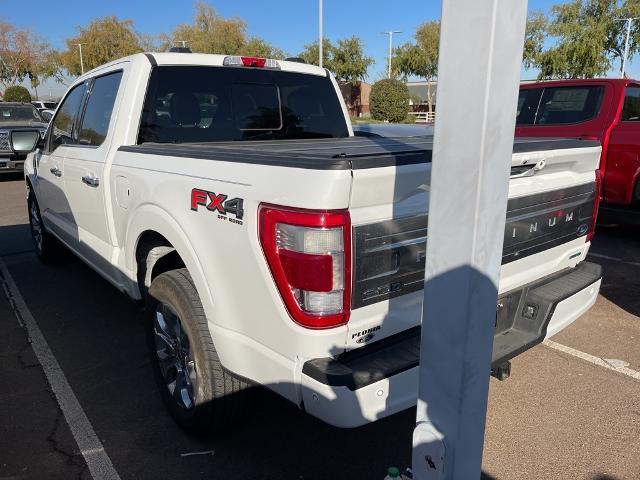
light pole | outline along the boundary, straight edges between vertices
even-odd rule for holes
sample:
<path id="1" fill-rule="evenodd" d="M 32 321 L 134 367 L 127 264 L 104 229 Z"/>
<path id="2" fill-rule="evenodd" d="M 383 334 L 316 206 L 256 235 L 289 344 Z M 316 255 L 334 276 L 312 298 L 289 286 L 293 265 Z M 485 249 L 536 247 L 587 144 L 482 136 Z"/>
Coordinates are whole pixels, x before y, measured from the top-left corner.
<path id="1" fill-rule="evenodd" d="M 428 212 L 428 241 L 426 259 L 416 426 L 413 439 L 413 480 L 464 480 L 480 478 L 497 297 L 502 255 L 510 171 L 528 0 L 443 0 L 439 52 L 438 119 L 435 124 Z M 460 74 L 460 64 L 474 74 L 473 83 Z"/>
<path id="2" fill-rule="evenodd" d="M 386 32 L 381 32 L 381 34 L 386 35 L 388 35 L 389 39 L 388 54 L 388 78 L 391 78 L 391 67 L 392 53 L 392 49 L 393 35 L 402 33 L 402 31 L 388 31 Z"/>
<path id="3" fill-rule="evenodd" d="M 615 21 L 623 21 L 627 22 L 627 27 L 625 45 L 621 71 L 621 78 L 625 78 L 625 72 L 627 59 L 629 52 L 629 40 L 633 21 L 640 19 L 640 17 L 632 17 L 626 18 L 615 19 Z"/>
<path id="4" fill-rule="evenodd" d="M 81 74 L 84 74 L 83 55 L 82 52 L 82 46 L 87 44 L 85 43 L 77 43 L 79 44 L 74 44 L 79 47 L 80 62 L 81 70 Z"/>
<path id="5" fill-rule="evenodd" d="M 319 0 L 319 67 L 323 69 L 323 0 Z"/>

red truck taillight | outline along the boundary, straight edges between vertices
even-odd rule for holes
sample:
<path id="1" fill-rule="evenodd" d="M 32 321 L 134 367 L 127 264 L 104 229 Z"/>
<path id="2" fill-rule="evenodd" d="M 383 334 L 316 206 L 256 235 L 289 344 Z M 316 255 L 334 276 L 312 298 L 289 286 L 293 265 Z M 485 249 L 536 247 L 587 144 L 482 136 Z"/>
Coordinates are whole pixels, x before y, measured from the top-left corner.
<path id="1" fill-rule="evenodd" d="M 319 211 L 295 209 L 270 205 L 261 205 L 259 209 L 259 236 L 261 245 L 275 283 L 290 315 L 295 322 L 305 327 L 318 329 L 338 326 L 348 323 L 350 311 L 351 256 L 350 219 L 348 210 L 332 211 Z"/>
<path id="2" fill-rule="evenodd" d="M 588 232 L 586 237 L 586 241 L 591 241 L 594 236 L 599 208 L 599 204 L 601 199 L 602 191 L 602 177 L 601 173 L 599 169 L 595 170 L 595 197 L 594 201 L 593 212 L 590 228 Z"/>

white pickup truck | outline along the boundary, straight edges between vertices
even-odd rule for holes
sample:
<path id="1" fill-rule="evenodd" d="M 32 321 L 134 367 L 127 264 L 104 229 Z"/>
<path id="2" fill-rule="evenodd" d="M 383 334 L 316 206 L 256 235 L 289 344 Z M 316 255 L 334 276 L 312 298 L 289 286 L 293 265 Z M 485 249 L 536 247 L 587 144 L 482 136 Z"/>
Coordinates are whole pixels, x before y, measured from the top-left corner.
<path id="1" fill-rule="evenodd" d="M 190 432 L 204 432 L 229 423 L 240 413 L 252 385 L 264 385 L 320 419 L 339 427 L 355 427 L 410 407 L 416 400 L 432 145 L 431 137 L 392 138 L 373 135 L 355 137 L 336 81 L 326 70 L 301 63 L 248 57 L 175 53 L 138 54 L 104 65 L 80 77 L 62 99 L 46 135 L 25 164 L 30 223 L 36 250 L 43 261 L 50 260 L 61 242 L 116 287 L 145 305 L 151 357 L 165 402 L 177 422 Z M 508 360 L 566 327 L 594 304 L 601 281 L 600 267 L 585 261 L 593 231 L 599 196 L 598 163 L 601 149 L 597 142 L 567 139 L 520 139 L 514 144 L 502 269 L 496 313 L 493 372 L 503 372 Z"/>

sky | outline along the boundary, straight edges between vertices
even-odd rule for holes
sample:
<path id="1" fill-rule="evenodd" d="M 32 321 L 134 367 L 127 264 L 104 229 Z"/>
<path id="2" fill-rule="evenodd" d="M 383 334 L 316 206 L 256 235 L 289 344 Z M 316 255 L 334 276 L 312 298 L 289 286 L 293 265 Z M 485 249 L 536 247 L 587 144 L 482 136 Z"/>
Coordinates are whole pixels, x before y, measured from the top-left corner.
<path id="1" fill-rule="evenodd" d="M 169 32 L 179 23 L 191 23 L 194 16 L 194 2 L 187 0 L 67 0 L 63 3 L 39 0 L 21 1 L 0 0 L 0 4 L 12 5 L 0 9 L 0 17 L 22 28 L 28 28 L 47 39 L 54 47 L 63 48 L 65 39 L 75 34 L 77 26 L 86 25 L 96 17 L 114 15 L 121 19 L 132 19 L 138 32 L 151 34 Z M 370 68 L 368 81 L 373 82 L 385 76 L 387 63 L 388 37 L 379 32 L 399 29 L 402 33 L 394 36 L 394 46 L 411 40 L 418 25 L 425 21 L 439 19 L 441 2 L 437 0 L 360 0 L 324 0 L 324 33 L 331 41 L 356 35 L 364 41 L 366 54 L 374 58 L 375 64 Z M 318 0 L 209 0 L 211 4 L 222 17 L 240 17 L 247 23 L 247 30 L 250 35 L 260 37 L 292 55 L 299 53 L 305 45 L 316 40 L 318 33 Z M 550 6 L 567 0 L 529 0 L 529 11 L 540 10 L 548 12 Z M 61 95 L 66 87 L 48 81 L 40 91 L 41 96 Z M 640 77 L 640 59 L 635 59 L 628 70 L 632 77 Z M 525 79 L 535 78 L 536 72 L 523 70 L 521 76 Z"/>

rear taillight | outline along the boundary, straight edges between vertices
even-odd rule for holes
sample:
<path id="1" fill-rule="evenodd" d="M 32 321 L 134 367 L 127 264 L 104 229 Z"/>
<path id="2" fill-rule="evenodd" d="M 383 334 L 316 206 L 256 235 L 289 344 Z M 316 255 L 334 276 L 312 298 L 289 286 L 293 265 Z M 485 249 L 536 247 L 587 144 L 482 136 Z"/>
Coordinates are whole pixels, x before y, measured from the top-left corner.
<path id="1" fill-rule="evenodd" d="M 270 205 L 261 205 L 259 211 L 259 236 L 261 245 L 275 283 L 290 315 L 295 322 L 307 328 L 328 328 L 342 325 L 348 322 L 350 311 L 351 242 L 350 233 L 350 217 L 348 211 L 319 211 L 292 209 Z"/>
<path id="2" fill-rule="evenodd" d="M 280 69 L 280 64 L 276 60 L 258 57 L 240 56 L 228 56 L 224 58 L 223 63 L 224 66 L 241 66 L 248 67 L 261 68 Z"/>
<path id="3" fill-rule="evenodd" d="M 595 232 L 600 200 L 601 200 L 602 190 L 602 177 L 601 173 L 598 168 L 595 172 L 595 196 L 592 216 L 590 228 L 588 232 L 586 237 L 586 241 L 591 241 L 594 236 Z"/>

